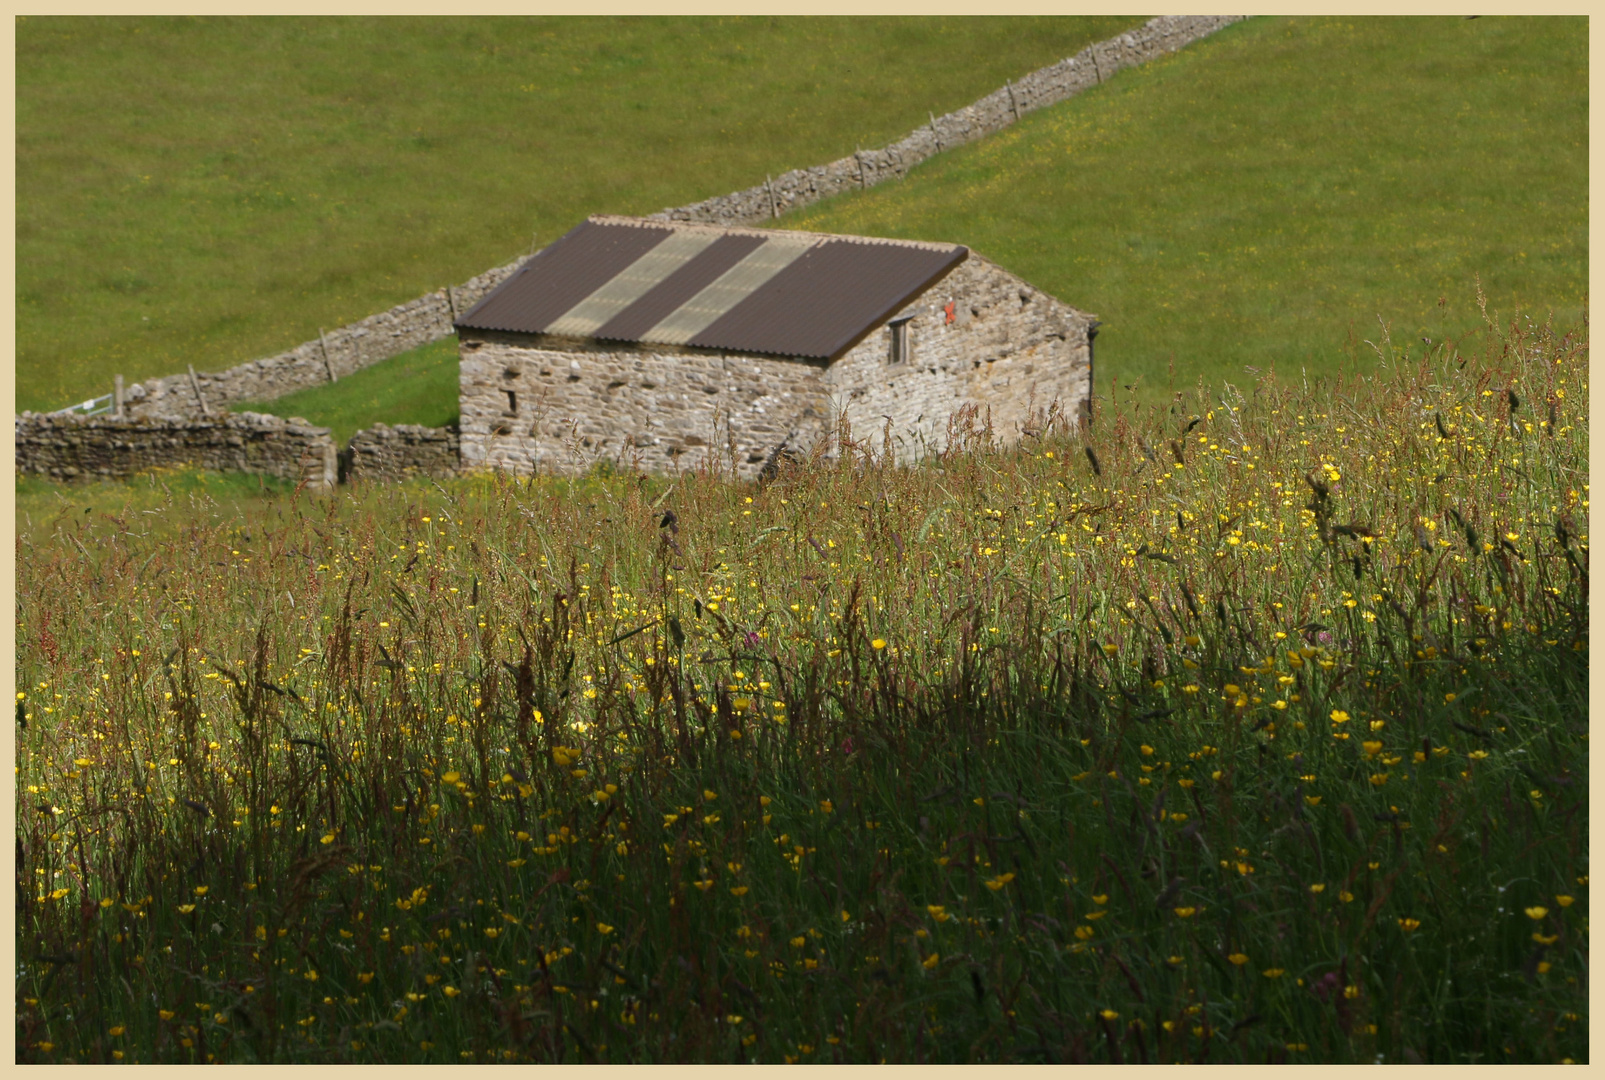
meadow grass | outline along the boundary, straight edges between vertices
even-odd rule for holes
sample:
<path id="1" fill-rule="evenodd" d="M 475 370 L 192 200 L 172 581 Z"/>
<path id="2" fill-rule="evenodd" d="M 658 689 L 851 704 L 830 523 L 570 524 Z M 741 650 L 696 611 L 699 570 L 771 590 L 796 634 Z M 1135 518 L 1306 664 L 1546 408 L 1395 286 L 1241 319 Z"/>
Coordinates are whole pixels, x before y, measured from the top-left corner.
<path id="1" fill-rule="evenodd" d="M 1586 1061 L 1588 402 L 1586 333 L 1514 324 L 1470 357 L 1444 347 L 1390 355 L 1386 374 L 1310 387 L 1284 378 L 1105 415 L 1090 434 L 1053 429 L 1020 449 L 998 449 L 979 416 L 956 417 L 944 454 L 914 469 L 890 466 L 878 435 L 841 430 L 832 454 L 788 465 L 765 486 L 733 482 L 719 461 L 669 480 L 619 471 L 570 479 L 489 477 L 262 499 L 230 516 L 193 515 L 182 505 L 63 517 L 18 538 L 18 1061 L 595 1061 Z"/>
<path id="2" fill-rule="evenodd" d="M 189 467 L 155 469 L 128 479 L 101 479 L 79 483 L 58 483 L 36 474 L 18 473 L 13 477 L 18 539 L 25 544 L 58 535 L 63 524 L 84 523 L 79 514 L 102 526 L 109 519 L 135 523 L 141 534 L 171 537 L 187 525 L 208 518 L 217 523 L 276 504 L 279 499 L 292 493 L 295 485 L 275 477 L 255 474 L 214 472 Z"/>
<path id="3" fill-rule="evenodd" d="M 1161 403 L 1174 389 L 1246 379 L 1273 367 L 1287 377 L 1369 369 L 1373 342 L 1457 339 L 1478 328 L 1477 282 L 1499 320 L 1521 313 L 1570 325 L 1581 317 L 1587 293 L 1587 30 L 1583 19 L 1344 18 L 1250 19 L 1171 56 L 1124 72 L 1097 89 L 1028 116 L 1004 132 L 920 164 L 901 183 L 845 194 L 785 216 L 784 227 L 964 243 L 1039 287 L 1104 321 L 1097 343 L 1097 389 Z"/>
<path id="4" fill-rule="evenodd" d="M 817 165 L 889 141 L 1030 71 L 1141 23 L 1138 17 L 1010 18 L 27 18 L 17 19 L 17 408 L 50 409 L 109 390 L 114 372 L 133 381 L 195 368 L 217 370 L 294 346 L 330 329 L 480 273 L 554 239 L 593 212 L 644 214 L 744 188 L 788 169 Z"/>

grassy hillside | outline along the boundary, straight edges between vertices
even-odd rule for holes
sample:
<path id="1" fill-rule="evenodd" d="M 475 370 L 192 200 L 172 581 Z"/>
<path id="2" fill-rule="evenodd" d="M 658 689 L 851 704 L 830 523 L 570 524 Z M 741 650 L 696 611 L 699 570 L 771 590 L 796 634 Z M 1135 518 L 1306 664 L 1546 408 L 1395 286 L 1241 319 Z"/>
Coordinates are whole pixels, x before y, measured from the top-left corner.
<path id="1" fill-rule="evenodd" d="M 1585 306 L 1587 283 L 1587 21 L 1580 19 L 1299 19 L 1257 19 L 1228 29 L 1170 58 L 1122 73 L 1101 88 L 1039 113 L 997 136 L 922 164 L 902 183 L 844 195 L 788 216 L 788 227 L 962 242 L 1106 323 L 1097 341 L 1098 391 L 1107 397 L 1112 377 L 1152 402 L 1174 385 L 1249 379 L 1255 368 L 1314 375 L 1375 363 L 1368 341 L 1412 342 L 1458 335 L 1482 324 L 1475 302 L 1478 278 L 1497 319 L 1517 313 L 1575 321 Z"/>
<path id="2" fill-rule="evenodd" d="M 1121 409 L 1086 443 L 1061 428 L 1024 450 L 998 451 L 976 436 L 923 468 L 891 468 L 868 442 L 744 485 L 716 467 L 678 477 L 476 478 L 258 499 L 235 513 L 154 480 L 117 514 L 61 506 L 18 540 L 16 1053 L 19 1062 L 1436 1062 L 1588 1061 L 1588 344 L 1581 331 L 1494 335 L 1474 364 L 1441 349 L 1372 381 L 1263 380 L 1241 395 L 1188 394 L 1178 411 Z"/>
<path id="3" fill-rule="evenodd" d="M 1475 296 L 1479 278 L 1496 319 L 1517 313 L 1576 320 L 1587 298 L 1586 38 L 1581 20 L 1482 20 L 1256 19 L 1027 119 L 1007 132 L 923 164 L 904 182 L 843 196 L 787 216 L 784 226 L 964 242 L 1105 322 L 1097 343 L 1098 390 L 1160 401 L 1173 385 L 1251 379 L 1256 368 L 1318 376 L 1373 365 L 1385 331 L 1400 345 L 1463 335 L 1483 325 Z M 350 396 L 322 389 L 259 407 L 352 430 L 383 417 L 402 384 L 379 379 L 377 395 L 353 410 Z M 437 350 L 434 381 L 444 385 L 455 359 Z"/>
<path id="4" fill-rule="evenodd" d="M 212 370 L 283 349 L 336 326 L 503 263 L 596 212 L 646 213 L 752 185 L 768 173 L 817 164 L 889 140 L 1018 76 L 1141 22 L 1136 17 L 1025 19 L 436 18 L 62 19 L 24 17 L 16 23 L 17 406 L 48 409 L 108 391 L 114 372 L 133 380 L 195 367 Z"/>

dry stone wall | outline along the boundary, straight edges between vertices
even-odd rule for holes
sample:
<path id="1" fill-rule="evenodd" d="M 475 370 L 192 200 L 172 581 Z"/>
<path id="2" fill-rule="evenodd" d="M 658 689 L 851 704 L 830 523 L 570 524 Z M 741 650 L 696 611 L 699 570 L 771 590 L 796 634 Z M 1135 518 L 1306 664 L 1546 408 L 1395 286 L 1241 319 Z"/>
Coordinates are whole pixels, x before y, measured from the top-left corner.
<path id="1" fill-rule="evenodd" d="M 18 472 L 44 474 L 56 480 L 86 480 L 131 477 L 155 468 L 196 467 L 218 471 L 234 471 L 272 475 L 317 489 L 333 488 L 337 479 L 336 449 L 328 428 L 314 426 L 299 418 L 288 419 L 250 412 L 223 416 L 213 420 L 191 420 L 56 416 L 24 412 L 15 419 L 16 465 Z"/>
<path id="2" fill-rule="evenodd" d="M 463 468 L 554 473 L 579 472 L 602 460 L 665 473 L 696 466 L 710 454 L 733 462 L 739 476 L 756 477 L 784 449 L 803 455 L 837 431 L 837 419 L 846 417 L 856 438 L 879 438 L 888 421 L 898 459 L 908 461 L 945 446 L 949 417 L 968 404 L 989 415 L 995 434 L 1008 443 L 1041 426 L 1051 406 L 1070 417 L 1083 416 L 1091 385 L 1089 333 L 1094 320 L 974 255 L 893 319 L 907 321 L 909 356 L 892 362 L 892 328 L 885 324 L 828 366 L 803 360 L 656 346 L 607 345 L 548 336 L 465 332 L 459 361 Z"/>
<path id="3" fill-rule="evenodd" d="M 1063 100 L 1105 80 L 1115 72 L 1177 50 L 1247 16 L 1163 16 L 1015 81 L 960 110 L 939 117 L 888 147 L 865 150 L 826 165 L 790 171 L 755 187 L 654 214 L 655 219 L 709 222 L 728 225 L 756 224 L 838 193 L 903 176 L 910 168 L 931 156 L 1005 128 L 1025 114 Z M 463 285 L 431 293 L 278 354 L 218 372 L 173 375 L 131 385 L 125 396 L 127 414 L 142 417 L 201 417 L 197 394 L 214 413 L 237 401 L 263 401 L 314 386 L 454 333 L 453 320 L 514 273 L 523 259 L 482 273 Z"/>
<path id="4" fill-rule="evenodd" d="M 347 451 L 345 478 L 361 482 L 386 482 L 422 476 L 440 478 L 456 475 L 461 470 L 460 435 L 456 427 L 431 428 L 419 425 L 378 425 L 353 435 Z"/>
<path id="5" fill-rule="evenodd" d="M 483 273 L 461 286 L 439 290 L 353 324 L 335 330 L 278 355 L 241 364 L 224 371 L 167 376 L 132 385 L 125 391 L 125 410 L 129 416 L 151 418 L 205 418 L 198 397 L 205 400 L 207 411 L 217 415 L 234 402 L 271 400 L 294 391 L 322 385 L 393 356 L 453 334 L 455 319 L 517 270 L 522 260 Z"/>

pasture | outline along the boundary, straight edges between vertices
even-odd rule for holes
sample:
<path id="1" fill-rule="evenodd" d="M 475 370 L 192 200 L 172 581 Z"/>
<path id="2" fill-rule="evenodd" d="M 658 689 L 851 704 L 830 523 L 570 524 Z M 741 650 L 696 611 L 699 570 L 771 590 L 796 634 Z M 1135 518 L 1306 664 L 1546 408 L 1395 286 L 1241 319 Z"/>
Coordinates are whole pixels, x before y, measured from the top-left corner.
<path id="1" fill-rule="evenodd" d="M 1008 18 L 79 18 L 17 19 L 17 408 L 52 409 L 109 391 L 114 372 L 132 381 L 196 369 L 217 370 L 293 347 L 317 334 L 482 272 L 554 239 L 591 212 L 646 214 L 748 186 L 768 174 L 823 163 L 888 141 L 1019 76 L 1141 23 L 1140 17 Z"/>
<path id="2" fill-rule="evenodd" d="M 1158 403 L 1196 383 L 1247 382 L 1273 368 L 1289 379 L 1375 371 L 1384 336 L 1399 342 L 1461 340 L 1480 331 L 1479 287 L 1497 322 L 1519 315 L 1570 325 L 1584 312 L 1587 283 L 1586 35 L 1580 19 L 1252 19 L 1025 119 L 1005 132 L 922 163 L 904 181 L 844 195 L 782 217 L 782 227 L 961 242 L 1060 298 L 1105 320 L 1097 342 L 1097 395 Z M 373 393 L 358 400 L 336 386 L 248 407 L 281 415 L 300 415 L 347 432 L 396 416 L 441 424 L 456 416 L 447 399 L 417 410 L 414 385 L 375 375 Z M 455 355 L 437 344 L 392 364 L 428 371 L 431 386 L 454 378 Z"/>
<path id="3" fill-rule="evenodd" d="M 1587 295 L 1587 34 L 1581 19 L 1342 18 L 1250 19 L 1171 56 L 1121 73 L 1100 88 L 1028 117 L 1001 134 L 922 163 L 904 181 L 838 197 L 787 216 L 788 227 L 963 242 L 1061 299 L 1106 320 L 1097 342 L 1099 389 L 1157 403 L 1196 383 L 1245 382 L 1272 368 L 1287 378 L 1373 370 L 1383 335 L 1416 346 L 1478 332 L 1478 288 L 1499 323 L 1519 315 L 1571 325 L 1582 317 Z"/>

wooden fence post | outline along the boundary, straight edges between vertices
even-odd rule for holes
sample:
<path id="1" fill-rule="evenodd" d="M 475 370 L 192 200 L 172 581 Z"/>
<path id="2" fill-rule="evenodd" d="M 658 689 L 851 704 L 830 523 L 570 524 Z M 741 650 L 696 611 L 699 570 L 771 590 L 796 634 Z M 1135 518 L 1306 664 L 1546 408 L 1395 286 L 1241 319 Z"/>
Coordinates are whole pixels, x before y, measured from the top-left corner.
<path id="1" fill-rule="evenodd" d="M 201 411 L 204 417 L 210 418 L 210 411 L 202 394 L 196 373 L 192 363 L 187 365 L 190 381 Z"/>
<path id="2" fill-rule="evenodd" d="M 323 359 L 327 375 L 330 383 L 334 383 L 336 379 L 329 356 L 324 331 L 320 326 L 319 333 L 320 345 Z"/>
<path id="3" fill-rule="evenodd" d="M 119 419 L 124 418 L 124 380 L 122 374 L 115 374 L 114 379 L 114 391 L 113 416 Z"/>

